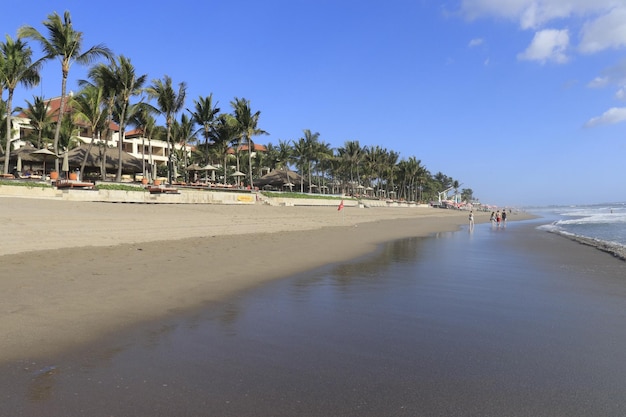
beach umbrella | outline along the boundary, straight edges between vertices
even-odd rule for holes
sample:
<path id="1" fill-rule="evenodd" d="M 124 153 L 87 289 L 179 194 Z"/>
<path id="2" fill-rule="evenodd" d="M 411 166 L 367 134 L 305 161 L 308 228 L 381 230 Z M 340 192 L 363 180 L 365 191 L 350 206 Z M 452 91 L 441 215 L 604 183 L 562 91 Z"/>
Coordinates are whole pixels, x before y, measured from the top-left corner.
<path id="1" fill-rule="evenodd" d="M 51 159 L 57 159 L 58 157 L 55 153 L 45 148 L 34 151 L 30 155 L 35 155 L 43 161 L 43 173 L 45 179 L 46 171 L 46 160 Z"/>
<path id="2" fill-rule="evenodd" d="M 218 168 L 210 164 L 208 164 L 202 168 L 207 171 L 211 171 L 211 179 L 214 183 L 215 181 L 215 170 L 216 172 Z M 207 179 L 206 177 L 205 175 L 205 179 Z"/>
<path id="3" fill-rule="evenodd" d="M 245 177 L 245 174 L 240 171 L 236 171 L 232 174 L 231 175 L 232 177 L 236 177 L 237 181 L 237 184 L 238 186 L 241 180 L 240 179 L 241 177 Z"/>
<path id="4" fill-rule="evenodd" d="M 195 163 L 190 165 L 186 168 L 189 171 L 200 171 L 204 169 L 197 164 Z"/>

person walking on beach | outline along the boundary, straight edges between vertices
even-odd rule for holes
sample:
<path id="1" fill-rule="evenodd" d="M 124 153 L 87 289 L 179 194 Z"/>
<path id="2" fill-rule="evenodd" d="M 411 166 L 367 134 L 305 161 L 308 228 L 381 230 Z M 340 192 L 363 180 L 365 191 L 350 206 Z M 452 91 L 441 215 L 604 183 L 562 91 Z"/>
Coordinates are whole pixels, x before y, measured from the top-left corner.
<path id="1" fill-rule="evenodd" d="M 502 224 L 504 228 L 506 225 L 506 217 L 507 219 L 506 209 L 503 209 L 502 214 Z"/>
<path id="2" fill-rule="evenodd" d="M 492 211 L 491 213 L 490 220 L 492 227 L 495 226 L 496 219 L 495 212 Z"/>
<path id="3" fill-rule="evenodd" d="M 470 211 L 469 216 L 469 230 L 472 231 L 474 227 L 474 218 L 473 211 Z"/>
<path id="4" fill-rule="evenodd" d="M 496 221 L 498 229 L 500 227 L 501 219 L 501 215 L 499 209 L 496 213 Z"/>

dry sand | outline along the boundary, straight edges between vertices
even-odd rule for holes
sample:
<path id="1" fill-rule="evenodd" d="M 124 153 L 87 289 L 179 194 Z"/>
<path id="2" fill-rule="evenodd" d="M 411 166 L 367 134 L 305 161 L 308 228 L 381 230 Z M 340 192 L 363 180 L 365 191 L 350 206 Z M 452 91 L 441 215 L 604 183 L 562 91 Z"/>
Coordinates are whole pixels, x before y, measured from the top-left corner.
<path id="1" fill-rule="evenodd" d="M 0 364 L 15 360 L 33 359 L 59 353 L 74 346 L 92 342 L 141 322 L 180 313 L 268 281 L 327 264 L 360 256 L 375 250 L 378 244 L 395 239 L 455 230 L 467 223 L 467 212 L 426 208 L 346 208 L 340 212 L 334 207 L 295 207 L 192 205 L 152 205 L 91 203 L 11 198 L 0 198 L 0 335 Z M 478 213 L 477 222 L 488 221 L 488 213 Z M 523 213 L 509 217 L 513 220 L 531 217 Z"/>

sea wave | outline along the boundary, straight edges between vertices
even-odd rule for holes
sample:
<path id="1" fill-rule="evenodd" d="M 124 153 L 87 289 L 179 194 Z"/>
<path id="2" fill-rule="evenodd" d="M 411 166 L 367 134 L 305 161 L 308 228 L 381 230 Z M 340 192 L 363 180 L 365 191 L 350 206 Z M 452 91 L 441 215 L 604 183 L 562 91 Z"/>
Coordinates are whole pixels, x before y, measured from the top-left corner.
<path id="1" fill-rule="evenodd" d="M 612 214 L 609 213 L 605 214 L 600 214 L 586 215 L 583 217 L 577 217 L 573 219 L 559 220 L 557 223 L 560 225 L 566 225 L 589 224 L 612 224 L 621 223 L 626 224 L 626 214 L 621 213 L 617 214 Z M 582 215 L 576 214 L 567 214 L 570 216 L 580 216 Z"/>
<path id="2" fill-rule="evenodd" d="M 603 240 L 575 234 L 564 230 L 559 227 L 560 221 L 551 224 L 540 226 L 539 229 L 565 237 L 573 241 L 590 246 L 610 254 L 622 260 L 626 261 L 626 245 L 616 242 Z"/>

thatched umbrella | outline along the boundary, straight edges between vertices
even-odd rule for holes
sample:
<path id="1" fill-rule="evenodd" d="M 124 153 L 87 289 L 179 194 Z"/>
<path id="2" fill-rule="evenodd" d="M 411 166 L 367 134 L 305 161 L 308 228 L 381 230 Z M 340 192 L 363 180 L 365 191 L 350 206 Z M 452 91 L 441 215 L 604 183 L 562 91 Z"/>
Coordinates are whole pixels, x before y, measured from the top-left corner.
<path id="1" fill-rule="evenodd" d="M 68 152 L 68 161 L 70 167 L 80 167 L 84 159 L 86 154 L 87 156 L 85 167 L 95 171 L 101 167 L 102 159 L 105 158 L 105 169 L 108 171 L 115 171 L 119 165 L 119 150 L 115 148 L 92 147 L 88 155 L 87 152 L 89 146 L 80 146 L 73 149 Z M 122 150 L 122 173 L 129 174 L 141 173 L 143 168 L 141 159 L 137 158 Z"/>
<path id="2" fill-rule="evenodd" d="M 285 186 L 292 188 L 296 183 L 300 183 L 301 180 L 301 176 L 295 172 L 291 171 L 283 170 L 273 170 L 263 176 L 254 183 L 260 187 L 269 186 L 280 189 Z"/>
<path id="3" fill-rule="evenodd" d="M 30 155 L 35 155 L 43 161 L 43 175 L 45 178 L 46 174 L 46 160 L 51 159 L 49 160 L 54 160 L 58 158 L 57 154 L 51 151 L 46 148 L 43 148 L 30 153 L 32 154 Z"/>

